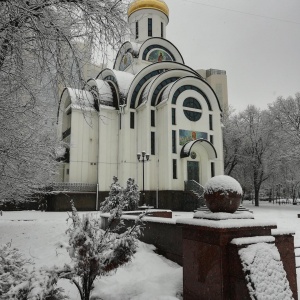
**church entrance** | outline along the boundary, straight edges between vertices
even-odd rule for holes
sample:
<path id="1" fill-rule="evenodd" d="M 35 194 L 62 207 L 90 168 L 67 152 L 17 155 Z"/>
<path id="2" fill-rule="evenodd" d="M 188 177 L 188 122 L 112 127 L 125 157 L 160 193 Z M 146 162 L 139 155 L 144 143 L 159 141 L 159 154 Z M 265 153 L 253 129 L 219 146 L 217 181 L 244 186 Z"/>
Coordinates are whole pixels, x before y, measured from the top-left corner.
<path id="1" fill-rule="evenodd" d="M 194 180 L 199 183 L 199 162 L 197 161 L 187 161 L 187 180 Z"/>

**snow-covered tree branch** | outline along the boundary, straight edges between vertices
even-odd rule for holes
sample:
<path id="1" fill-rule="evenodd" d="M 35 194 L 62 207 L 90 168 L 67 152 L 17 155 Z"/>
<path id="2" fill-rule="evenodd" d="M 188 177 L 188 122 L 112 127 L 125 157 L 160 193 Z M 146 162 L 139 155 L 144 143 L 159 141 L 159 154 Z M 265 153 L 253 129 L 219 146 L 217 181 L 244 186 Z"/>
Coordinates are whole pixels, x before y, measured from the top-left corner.
<path id="1" fill-rule="evenodd" d="M 0 78 L 1 82 L 0 93 L 0 201 L 23 199 L 35 193 L 37 189 L 53 181 L 53 175 L 55 168 L 56 131 L 55 124 L 60 91 L 67 85 L 82 87 L 84 83 L 83 69 L 85 65 L 91 63 L 94 55 L 105 59 L 108 47 L 113 48 L 119 44 L 126 30 L 125 21 L 126 1 L 102 0 L 14 0 L 7 1 L 2 0 L 0 4 Z"/>

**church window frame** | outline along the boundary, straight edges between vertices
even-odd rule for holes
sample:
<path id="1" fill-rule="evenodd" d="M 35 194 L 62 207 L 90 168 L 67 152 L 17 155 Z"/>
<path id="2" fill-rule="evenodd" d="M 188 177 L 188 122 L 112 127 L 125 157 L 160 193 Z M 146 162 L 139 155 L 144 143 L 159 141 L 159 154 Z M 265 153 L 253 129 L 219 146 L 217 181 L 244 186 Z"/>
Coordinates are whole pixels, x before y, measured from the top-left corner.
<path id="1" fill-rule="evenodd" d="M 213 118 L 212 114 L 209 114 L 209 130 L 213 130 Z"/>
<path id="2" fill-rule="evenodd" d="M 172 121 L 172 125 L 176 125 L 176 108 L 171 108 Z"/>
<path id="3" fill-rule="evenodd" d="M 191 90 L 195 91 L 201 95 L 203 96 L 204 100 L 205 100 L 208 107 L 209 111 L 212 111 L 212 107 L 210 101 L 207 97 L 205 93 L 197 87 L 192 85 L 186 85 L 179 87 L 174 93 L 172 99 L 172 104 L 176 104 L 178 98 L 180 94 L 186 90 Z"/>
<path id="4" fill-rule="evenodd" d="M 155 110 L 151 110 L 151 127 L 155 127 Z"/>
<path id="5" fill-rule="evenodd" d="M 176 154 L 177 153 L 176 140 L 176 130 L 172 130 L 172 153 Z"/>
<path id="6" fill-rule="evenodd" d="M 148 18 L 148 36 L 150 37 L 154 36 L 153 35 L 152 24 L 153 26 L 152 18 Z"/>
<path id="7" fill-rule="evenodd" d="M 155 132 L 151 131 L 151 155 L 155 155 Z"/>
<path id="8" fill-rule="evenodd" d="M 162 21 L 161 23 L 161 38 L 165 37 L 164 36 L 163 23 Z"/>
<path id="9" fill-rule="evenodd" d="M 139 25 L 138 21 L 136 21 L 135 26 L 135 39 L 138 39 L 139 37 Z"/>
<path id="10" fill-rule="evenodd" d="M 172 165 L 173 171 L 172 169 L 173 173 L 172 171 L 173 175 L 173 179 L 177 179 L 177 159 L 173 159 L 172 161 Z"/>
<path id="11" fill-rule="evenodd" d="M 215 163 L 213 162 L 211 162 L 211 177 L 215 177 Z"/>
<path id="12" fill-rule="evenodd" d="M 192 97 L 187 97 L 183 102 L 183 107 L 184 107 L 183 111 L 186 118 L 193 122 L 199 121 L 202 116 L 202 107 L 198 100 Z"/>
<path id="13" fill-rule="evenodd" d="M 134 112 L 130 112 L 130 128 L 133 129 L 134 129 L 135 125 L 135 116 Z"/>

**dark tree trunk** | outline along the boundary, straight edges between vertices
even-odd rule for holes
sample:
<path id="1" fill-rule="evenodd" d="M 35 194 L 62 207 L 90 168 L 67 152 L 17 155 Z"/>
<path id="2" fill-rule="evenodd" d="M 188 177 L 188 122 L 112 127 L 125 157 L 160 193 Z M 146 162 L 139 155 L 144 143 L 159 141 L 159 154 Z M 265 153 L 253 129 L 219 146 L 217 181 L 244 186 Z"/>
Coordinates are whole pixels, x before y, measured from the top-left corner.
<path id="1" fill-rule="evenodd" d="M 259 206 L 259 192 L 260 188 L 259 187 L 255 187 L 255 206 Z"/>

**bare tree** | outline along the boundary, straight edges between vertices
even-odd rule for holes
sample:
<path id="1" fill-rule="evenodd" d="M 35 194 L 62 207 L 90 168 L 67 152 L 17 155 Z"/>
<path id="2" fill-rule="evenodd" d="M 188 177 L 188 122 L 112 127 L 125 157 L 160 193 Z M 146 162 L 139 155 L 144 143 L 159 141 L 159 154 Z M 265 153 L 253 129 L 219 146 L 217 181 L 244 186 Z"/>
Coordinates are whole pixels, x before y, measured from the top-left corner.
<path id="1" fill-rule="evenodd" d="M 296 198 L 300 183 L 300 170 L 299 166 L 300 142 L 300 94 L 298 93 L 293 97 L 289 97 L 285 99 L 282 97 L 278 97 L 274 103 L 270 104 L 268 112 L 273 123 L 273 128 L 275 133 L 278 146 L 277 150 L 279 154 L 278 160 L 279 164 L 276 173 L 276 180 L 273 181 L 275 192 L 277 196 L 284 196 L 287 198 L 292 198 L 295 204 Z"/>
<path id="2" fill-rule="evenodd" d="M 276 125 L 276 129 L 281 132 L 281 134 L 286 136 L 288 138 L 284 141 L 291 146 L 300 146 L 300 93 L 297 93 L 294 98 L 289 96 L 286 100 L 282 97 L 278 97 L 276 101 L 269 106 L 269 110 L 271 115 L 274 120 L 274 124 Z"/>
<path id="3" fill-rule="evenodd" d="M 126 28 L 124 16 L 126 5 L 125 1 L 105 0 L 0 0 L 0 99 L 0 200 L 19 199 L 29 195 L 39 186 L 48 182 L 53 174 L 55 154 L 55 128 L 52 126 L 55 108 L 58 102 L 58 87 L 70 84 L 81 87 L 84 81 L 81 70 L 82 66 L 91 59 L 92 53 L 105 54 L 109 46 L 113 48 L 119 44 Z"/>
<path id="4" fill-rule="evenodd" d="M 223 140 L 224 162 L 224 171 L 226 175 L 231 175 L 234 170 L 237 166 L 241 160 L 241 151 L 243 143 L 244 133 L 240 130 L 239 125 L 239 120 L 238 115 L 234 114 L 234 110 L 230 107 L 228 111 L 225 111 L 223 117 L 222 121 L 224 126 L 223 133 Z"/>
<path id="5" fill-rule="evenodd" d="M 274 159 L 278 152 L 274 148 L 276 144 L 274 138 L 275 136 L 272 124 L 272 120 L 266 111 L 262 111 L 251 105 L 244 111 L 236 115 L 231 115 L 225 120 L 224 141 L 225 172 L 238 179 L 245 190 L 253 187 L 255 198 L 255 205 L 259 206 L 259 195 L 261 186 L 273 173 L 276 168 L 277 159 Z"/>

